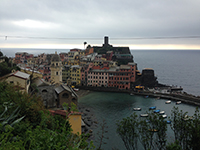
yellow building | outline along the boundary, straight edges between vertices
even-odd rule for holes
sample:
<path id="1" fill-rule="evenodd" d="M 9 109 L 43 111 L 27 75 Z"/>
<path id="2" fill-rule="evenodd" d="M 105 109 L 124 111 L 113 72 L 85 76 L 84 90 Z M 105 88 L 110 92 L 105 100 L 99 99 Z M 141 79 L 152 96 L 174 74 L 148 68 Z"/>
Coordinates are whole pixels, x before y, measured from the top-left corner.
<path id="1" fill-rule="evenodd" d="M 20 89 L 19 90 L 23 92 L 27 92 L 27 94 L 30 86 L 30 75 L 26 73 L 20 71 L 16 71 L 16 72 L 11 73 L 4 76 L 0 78 L 0 81 L 7 81 L 5 82 L 9 83 L 16 85 L 14 86 Z"/>
<path id="2" fill-rule="evenodd" d="M 35 66 L 37 64 L 38 60 L 38 58 L 37 57 L 33 57 L 28 59 L 27 58 L 27 62 L 28 66 Z"/>
<path id="3" fill-rule="evenodd" d="M 71 60 L 73 59 L 67 61 L 66 60 L 65 65 L 71 65 L 69 66 L 75 65 L 79 65 L 80 63 L 81 62 L 77 59 L 75 59 Z"/>
<path id="4" fill-rule="evenodd" d="M 77 112 L 70 112 L 70 113 L 65 110 L 49 110 L 52 115 L 59 115 L 63 117 L 63 118 L 67 118 L 68 117 L 69 121 L 70 124 L 73 131 L 72 132 L 72 133 L 81 135 L 82 131 L 81 129 L 82 125 L 82 121 L 81 114 L 83 113 Z M 66 116 L 67 114 L 67 117 Z"/>
<path id="5" fill-rule="evenodd" d="M 81 50 L 79 53 L 80 56 L 85 56 L 85 50 Z"/>
<path id="6" fill-rule="evenodd" d="M 71 51 L 69 52 L 68 53 L 68 59 L 70 60 L 74 60 L 76 55 L 79 55 L 79 52 L 77 51 Z"/>
<path id="7" fill-rule="evenodd" d="M 75 66 L 71 66 L 71 84 L 74 85 L 80 85 L 81 83 L 81 67 L 78 65 L 73 65 Z"/>
<path id="8" fill-rule="evenodd" d="M 68 114 L 69 122 L 70 124 L 72 129 L 72 133 L 77 134 L 77 132 L 80 136 L 82 131 L 81 130 L 82 122 L 81 121 L 82 117 L 81 119 L 81 113 L 79 112 L 70 112 L 72 113 Z"/>
<path id="9" fill-rule="evenodd" d="M 94 66 L 99 66 L 103 65 L 103 60 L 94 60 L 93 62 Z"/>

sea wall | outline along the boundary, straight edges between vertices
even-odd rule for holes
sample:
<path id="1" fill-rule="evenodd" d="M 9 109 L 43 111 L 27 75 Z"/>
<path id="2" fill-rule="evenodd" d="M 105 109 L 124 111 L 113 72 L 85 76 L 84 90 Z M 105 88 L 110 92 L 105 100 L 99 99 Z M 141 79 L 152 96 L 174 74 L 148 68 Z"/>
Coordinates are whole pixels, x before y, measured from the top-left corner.
<path id="1" fill-rule="evenodd" d="M 79 86 L 79 89 L 87 90 L 91 91 L 106 92 L 115 92 L 120 93 L 118 92 L 125 93 L 132 93 L 134 95 L 147 96 L 157 98 L 167 99 L 175 101 L 183 101 L 181 102 L 189 104 L 191 105 L 200 106 L 200 97 L 185 93 L 186 92 L 176 93 L 163 93 L 148 91 L 148 90 L 137 92 L 130 90 L 120 90 L 116 88 L 99 87 L 93 87 L 83 86 Z"/>

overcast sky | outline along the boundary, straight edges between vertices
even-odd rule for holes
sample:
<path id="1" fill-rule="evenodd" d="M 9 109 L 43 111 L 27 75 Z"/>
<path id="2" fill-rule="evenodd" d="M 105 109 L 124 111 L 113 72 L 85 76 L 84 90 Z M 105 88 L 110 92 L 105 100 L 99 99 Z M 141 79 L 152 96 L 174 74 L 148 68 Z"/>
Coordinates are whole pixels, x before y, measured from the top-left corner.
<path id="1" fill-rule="evenodd" d="M 80 48 L 84 48 L 83 43 L 84 41 L 93 46 L 98 45 L 102 45 L 104 36 L 109 36 L 109 43 L 115 46 L 128 46 L 132 49 L 162 49 L 160 48 L 169 49 L 184 49 L 200 49 L 200 0 L 83 0 L 4 0 L 0 0 L 0 48 Z M 187 38 L 191 36 L 196 38 Z"/>

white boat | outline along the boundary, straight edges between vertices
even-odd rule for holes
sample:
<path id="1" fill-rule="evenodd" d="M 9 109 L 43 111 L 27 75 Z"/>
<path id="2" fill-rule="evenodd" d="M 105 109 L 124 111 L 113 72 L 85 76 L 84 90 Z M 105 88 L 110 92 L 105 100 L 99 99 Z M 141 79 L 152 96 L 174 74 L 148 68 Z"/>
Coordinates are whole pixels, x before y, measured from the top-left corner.
<path id="1" fill-rule="evenodd" d="M 141 117 L 148 117 L 148 114 L 140 114 Z"/>
<path id="2" fill-rule="evenodd" d="M 182 103 L 180 102 L 182 101 L 177 101 L 176 103 L 177 105 Z"/>
<path id="3" fill-rule="evenodd" d="M 131 96 L 135 94 L 131 93 L 130 93 Z"/>
<path id="4" fill-rule="evenodd" d="M 137 107 L 139 108 L 133 108 L 134 111 L 141 111 L 141 108 Z"/>
<path id="5" fill-rule="evenodd" d="M 160 111 L 159 114 L 162 115 L 166 112 L 164 111 Z"/>
<path id="6" fill-rule="evenodd" d="M 193 119 L 193 116 L 191 116 L 185 115 L 183 118 L 184 121 L 191 120 Z"/>
<path id="7" fill-rule="evenodd" d="M 168 116 L 165 114 L 161 116 L 164 118 L 166 118 Z"/>
<path id="8" fill-rule="evenodd" d="M 74 91 L 79 91 L 79 89 L 77 88 L 73 88 Z"/>
<path id="9" fill-rule="evenodd" d="M 165 101 L 166 104 L 170 104 L 171 103 L 170 99 L 169 101 Z"/>

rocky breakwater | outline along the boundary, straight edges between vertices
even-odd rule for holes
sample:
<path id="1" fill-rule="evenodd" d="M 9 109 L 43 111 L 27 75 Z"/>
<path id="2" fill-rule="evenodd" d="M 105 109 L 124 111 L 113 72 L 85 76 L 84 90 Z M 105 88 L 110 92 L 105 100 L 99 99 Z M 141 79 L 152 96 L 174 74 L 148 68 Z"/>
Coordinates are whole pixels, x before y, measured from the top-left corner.
<path id="1" fill-rule="evenodd" d="M 80 104 L 78 104 L 78 109 L 80 113 L 81 111 L 82 115 L 82 133 L 87 134 L 89 134 L 89 140 L 90 140 L 94 139 L 93 130 L 93 129 L 97 127 L 97 120 L 94 114 L 91 109 L 84 106 Z"/>

